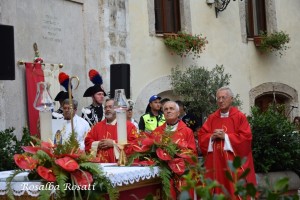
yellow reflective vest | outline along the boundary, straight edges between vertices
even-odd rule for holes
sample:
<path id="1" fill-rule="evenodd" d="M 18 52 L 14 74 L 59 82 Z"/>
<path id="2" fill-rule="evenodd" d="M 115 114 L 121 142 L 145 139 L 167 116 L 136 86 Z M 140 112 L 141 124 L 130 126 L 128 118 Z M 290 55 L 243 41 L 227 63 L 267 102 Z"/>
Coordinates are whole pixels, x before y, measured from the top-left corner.
<path id="1" fill-rule="evenodd" d="M 155 116 L 149 113 L 147 113 L 142 116 L 142 117 L 144 121 L 145 126 L 145 130 L 140 130 L 143 131 L 148 132 L 152 132 L 156 127 L 160 126 L 165 123 L 165 119 L 163 114 L 161 113 L 157 116 Z"/>

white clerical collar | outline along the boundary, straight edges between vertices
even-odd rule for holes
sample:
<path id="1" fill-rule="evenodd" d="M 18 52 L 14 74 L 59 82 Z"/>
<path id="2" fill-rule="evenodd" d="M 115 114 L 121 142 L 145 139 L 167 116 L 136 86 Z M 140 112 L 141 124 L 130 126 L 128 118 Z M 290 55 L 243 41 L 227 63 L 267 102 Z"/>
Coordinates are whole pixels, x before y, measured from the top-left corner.
<path id="1" fill-rule="evenodd" d="M 108 123 L 106 119 L 106 124 L 109 125 L 116 125 L 117 121 L 117 119 L 115 119 L 110 123 Z"/>
<path id="2" fill-rule="evenodd" d="M 221 119 L 222 118 L 224 118 L 229 117 L 229 111 L 225 113 L 220 112 Z"/>
<path id="3" fill-rule="evenodd" d="M 179 123 L 177 121 L 177 123 L 173 125 L 169 125 L 167 124 L 166 126 L 166 130 L 171 131 L 176 131 Z"/>

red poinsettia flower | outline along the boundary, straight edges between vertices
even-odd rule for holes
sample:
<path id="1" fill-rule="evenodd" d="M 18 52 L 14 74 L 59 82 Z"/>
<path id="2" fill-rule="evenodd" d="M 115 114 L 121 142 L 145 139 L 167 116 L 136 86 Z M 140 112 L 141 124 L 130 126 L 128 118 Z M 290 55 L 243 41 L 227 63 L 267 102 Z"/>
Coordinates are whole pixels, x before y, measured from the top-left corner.
<path id="1" fill-rule="evenodd" d="M 142 146 L 136 145 L 132 145 L 132 149 L 137 152 L 145 152 L 149 150 L 151 148 L 149 146 L 143 145 Z"/>
<path id="2" fill-rule="evenodd" d="M 33 154 L 37 154 L 35 153 L 39 150 L 41 150 L 41 148 L 36 146 L 22 146 L 22 149 L 26 152 Z"/>
<path id="3" fill-rule="evenodd" d="M 182 158 L 176 158 L 174 159 L 169 161 L 168 164 L 170 168 L 171 168 L 173 172 L 179 175 L 182 175 L 183 174 L 185 170 L 185 166 L 184 159 Z"/>
<path id="4" fill-rule="evenodd" d="M 86 171 L 76 170 L 76 171 L 72 173 L 72 174 L 76 180 L 78 185 L 81 186 L 87 186 L 93 182 L 93 178 L 91 174 L 92 173 L 90 173 Z"/>
<path id="5" fill-rule="evenodd" d="M 154 160 L 150 159 L 146 160 L 137 162 L 139 165 L 146 166 L 154 166 L 156 163 Z"/>
<path id="6" fill-rule="evenodd" d="M 194 156 L 196 156 L 193 150 L 189 149 L 181 149 L 180 152 L 176 153 L 176 155 L 182 158 L 183 158 L 191 164 L 195 164 L 195 161 L 191 158 Z"/>
<path id="7" fill-rule="evenodd" d="M 41 143 L 41 147 L 44 148 L 49 148 L 47 149 L 52 148 L 56 146 L 52 143 L 43 141 Z"/>
<path id="8" fill-rule="evenodd" d="M 57 146 L 49 142 L 44 142 L 44 140 L 41 144 L 41 149 L 45 152 L 51 157 L 55 156 L 53 154 L 53 148 Z"/>
<path id="9" fill-rule="evenodd" d="M 154 143 L 154 139 L 150 138 L 151 137 L 147 137 L 142 140 L 142 145 L 148 146 L 152 146 Z"/>
<path id="10" fill-rule="evenodd" d="M 74 152 L 74 148 L 69 154 L 62 154 L 55 156 L 58 158 L 66 157 L 70 157 L 74 159 L 76 159 L 80 157 L 84 152 L 84 151 L 79 149 L 75 151 Z"/>
<path id="11" fill-rule="evenodd" d="M 175 144 L 177 144 L 180 149 L 187 148 L 188 146 L 188 145 L 187 141 L 185 141 L 181 139 L 177 139 L 175 140 Z"/>
<path id="12" fill-rule="evenodd" d="M 58 158 L 69 157 L 75 159 L 79 158 L 81 154 L 79 153 L 71 153 L 69 154 L 61 154 L 54 157 Z"/>
<path id="13" fill-rule="evenodd" d="M 70 157 L 62 157 L 64 158 L 60 158 L 55 161 L 56 164 L 60 166 L 67 171 L 72 172 L 70 171 L 74 171 L 79 168 L 79 164 L 73 159 Z"/>
<path id="14" fill-rule="evenodd" d="M 27 169 L 31 170 L 36 168 L 36 166 L 38 163 L 38 161 L 29 156 L 28 156 L 21 154 L 15 154 L 14 156 L 14 160 L 17 166 L 22 169 Z"/>
<path id="15" fill-rule="evenodd" d="M 47 168 L 43 166 L 38 166 L 37 171 L 40 176 L 47 181 L 53 182 L 56 181 L 56 178 L 52 170 Z"/>
<path id="16" fill-rule="evenodd" d="M 172 159 L 170 155 L 164 150 L 160 148 L 157 148 L 156 151 L 157 156 L 162 160 L 163 160 L 167 161 Z"/>

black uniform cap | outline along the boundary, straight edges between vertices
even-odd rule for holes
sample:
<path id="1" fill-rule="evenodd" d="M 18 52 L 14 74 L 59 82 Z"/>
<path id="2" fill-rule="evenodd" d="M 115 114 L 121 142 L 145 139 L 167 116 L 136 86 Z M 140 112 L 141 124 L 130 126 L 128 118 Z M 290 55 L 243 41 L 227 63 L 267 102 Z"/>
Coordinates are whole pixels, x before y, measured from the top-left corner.
<path id="1" fill-rule="evenodd" d="M 83 97 L 91 97 L 95 94 L 99 92 L 103 92 L 105 97 L 106 95 L 106 94 L 101 85 L 97 84 L 96 85 L 89 87 L 84 93 Z"/>
<path id="2" fill-rule="evenodd" d="M 60 91 L 56 96 L 54 100 L 57 101 L 59 101 L 64 100 L 68 98 L 68 92 Z"/>

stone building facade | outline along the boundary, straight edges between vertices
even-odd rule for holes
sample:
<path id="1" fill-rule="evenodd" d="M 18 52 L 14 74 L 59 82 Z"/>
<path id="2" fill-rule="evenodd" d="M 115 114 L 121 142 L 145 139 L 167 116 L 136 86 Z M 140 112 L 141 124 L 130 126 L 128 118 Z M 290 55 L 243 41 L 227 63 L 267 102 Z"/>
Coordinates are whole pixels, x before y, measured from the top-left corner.
<path id="1" fill-rule="evenodd" d="M 291 118 L 299 114 L 298 103 L 300 86 L 298 82 L 300 71 L 297 58 L 300 54 L 300 43 L 297 39 L 300 30 L 299 23 L 300 15 L 297 9 L 300 5 L 299 0 L 265 0 L 267 29 L 271 32 L 278 30 L 286 31 L 291 37 L 290 47 L 282 57 L 271 54 L 261 54 L 254 45 L 252 39 L 247 37 L 246 8 L 248 0 L 231 2 L 223 12 L 219 12 L 216 18 L 215 4 L 208 4 L 204 1 L 194 0 L 179 0 L 181 29 L 192 34 L 201 34 L 207 37 L 209 43 L 199 59 L 183 58 L 171 55 L 164 44 L 162 35 L 155 32 L 155 11 L 154 0 L 9 0 L 0 0 L 0 24 L 14 25 L 15 53 L 15 60 L 31 61 L 34 56 L 32 46 L 35 41 L 38 45 L 39 50 L 46 63 L 63 63 L 64 67 L 60 70 L 72 75 L 78 76 L 80 80 L 79 88 L 74 91 L 74 98 L 79 99 L 79 108 L 88 105 L 91 100 L 82 96 L 86 88 L 92 85 L 88 78 L 87 74 L 90 69 L 97 69 L 103 77 L 105 90 L 110 91 L 110 64 L 126 63 L 130 64 L 130 83 L 131 93 L 130 98 L 135 102 L 134 117 L 138 120 L 145 110 L 150 96 L 156 94 L 176 100 L 180 98 L 174 94 L 168 77 L 173 67 L 178 66 L 183 70 L 190 65 L 204 66 L 210 69 L 218 65 L 224 65 L 226 73 L 232 74 L 230 86 L 234 92 L 239 94 L 243 102 L 242 111 L 249 114 L 251 107 L 258 101 L 275 95 L 285 104 Z M 26 94 L 24 68 L 16 63 L 15 67 L 16 79 L 11 81 L 0 80 L 0 130 L 13 126 L 20 131 L 27 123 Z"/>

